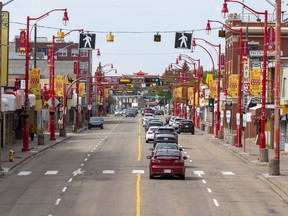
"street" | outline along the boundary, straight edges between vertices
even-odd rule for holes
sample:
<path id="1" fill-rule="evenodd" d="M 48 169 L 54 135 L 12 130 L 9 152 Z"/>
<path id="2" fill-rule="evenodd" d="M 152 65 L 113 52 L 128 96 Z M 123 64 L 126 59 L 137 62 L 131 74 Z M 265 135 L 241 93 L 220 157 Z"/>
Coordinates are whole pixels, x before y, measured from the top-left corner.
<path id="1" fill-rule="evenodd" d="M 111 116 L 104 119 L 104 130 L 98 129 L 86 130 L 40 154 L 17 167 L 8 175 L 0 179 L 0 216 L 27 215 L 31 216 L 78 215 L 116 216 L 149 215 L 157 216 L 192 215 L 202 216 L 213 215 L 246 215 L 287 215 L 288 205 L 269 187 L 257 178 L 257 174 L 268 172 L 266 167 L 247 164 L 220 146 L 213 144 L 201 131 L 196 131 L 195 135 L 180 133 L 179 138 L 179 143 L 184 149 L 183 153 L 188 156 L 186 163 L 186 181 L 175 178 L 161 178 L 149 179 L 149 173 L 147 155 L 152 153 L 148 150 L 153 146 L 152 142 L 146 144 L 144 130 L 141 124 L 141 114 L 134 118 L 117 117 Z"/>

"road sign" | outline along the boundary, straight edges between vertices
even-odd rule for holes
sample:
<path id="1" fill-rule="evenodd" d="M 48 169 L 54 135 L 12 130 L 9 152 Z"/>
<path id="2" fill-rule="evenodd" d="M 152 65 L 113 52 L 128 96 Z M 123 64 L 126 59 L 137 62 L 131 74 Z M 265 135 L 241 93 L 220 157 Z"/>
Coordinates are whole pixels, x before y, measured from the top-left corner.
<path id="1" fill-rule="evenodd" d="M 58 106 L 60 102 L 55 98 L 54 99 L 54 107 L 57 107 Z M 47 102 L 50 107 L 52 107 L 52 96 Z"/>
<path id="2" fill-rule="evenodd" d="M 175 48 L 187 49 L 191 49 L 192 38 L 192 34 L 190 33 L 182 33 L 176 32 L 175 39 Z"/>
<path id="3" fill-rule="evenodd" d="M 122 78 L 120 79 L 119 80 L 119 84 L 131 84 L 132 82 L 132 80 L 127 78 Z"/>
<path id="4" fill-rule="evenodd" d="M 79 44 L 79 48 L 90 49 L 95 49 L 95 40 L 96 36 L 95 34 L 81 33 L 80 35 Z"/>

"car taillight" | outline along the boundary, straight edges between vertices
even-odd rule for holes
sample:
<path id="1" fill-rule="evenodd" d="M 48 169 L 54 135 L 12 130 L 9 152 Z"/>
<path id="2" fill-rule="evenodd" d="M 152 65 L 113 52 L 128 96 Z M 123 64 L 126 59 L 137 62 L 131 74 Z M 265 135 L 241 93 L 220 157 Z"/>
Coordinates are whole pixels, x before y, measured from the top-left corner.
<path id="1" fill-rule="evenodd" d="M 148 131 L 148 134 L 152 134 L 154 133 L 150 131 L 149 133 Z"/>
<path id="2" fill-rule="evenodd" d="M 161 161 L 156 159 L 152 159 L 151 162 L 153 164 L 157 164 L 161 163 Z"/>
<path id="3" fill-rule="evenodd" d="M 183 127 L 183 124 L 179 124 L 179 126 Z"/>

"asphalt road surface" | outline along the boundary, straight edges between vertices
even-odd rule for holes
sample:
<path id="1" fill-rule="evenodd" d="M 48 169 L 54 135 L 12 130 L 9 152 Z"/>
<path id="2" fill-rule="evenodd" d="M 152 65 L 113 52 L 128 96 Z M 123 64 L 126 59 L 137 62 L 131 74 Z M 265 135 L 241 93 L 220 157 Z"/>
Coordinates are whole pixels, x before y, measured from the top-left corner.
<path id="1" fill-rule="evenodd" d="M 266 168 L 247 164 L 220 146 L 212 143 L 208 137 L 198 132 L 194 135 L 180 133 L 179 142 L 188 158 L 186 162 L 186 181 L 175 178 L 163 178 L 149 179 L 148 161 L 145 157 L 150 154 L 149 148 L 153 145 L 145 143 L 144 130 L 141 124 L 141 114 L 137 118 L 109 117 L 105 118 L 104 129 L 95 129 L 87 130 L 31 159 L 14 169 L 10 175 L 6 176 L 0 180 L 0 216 L 129 216 L 184 216 L 191 215 L 204 216 L 217 215 L 222 216 L 283 215 L 287 215 L 288 205 L 273 191 L 264 183 L 257 178 L 257 174 L 265 172 Z"/>

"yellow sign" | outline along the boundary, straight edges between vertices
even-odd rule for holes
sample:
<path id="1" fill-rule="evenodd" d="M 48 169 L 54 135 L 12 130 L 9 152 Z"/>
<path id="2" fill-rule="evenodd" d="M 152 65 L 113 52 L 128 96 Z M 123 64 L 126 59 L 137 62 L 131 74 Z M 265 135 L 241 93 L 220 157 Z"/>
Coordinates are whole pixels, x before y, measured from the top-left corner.
<path id="1" fill-rule="evenodd" d="M 1 68 L 1 86 L 7 86 L 8 84 L 8 57 L 9 39 L 9 12 L 5 11 L 2 11 L 2 20 L 1 45 Z"/>
<path id="2" fill-rule="evenodd" d="M 30 71 L 29 81 L 30 87 L 31 92 L 37 96 L 35 97 L 40 97 L 40 69 L 38 68 L 32 68 Z"/>
<path id="3" fill-rule="evenodd" d="M 252 68 L 250 72 L 250 93 L 251 97 L 259 97 L 261 96 L 262 88 L 261 82 L 262 82 L 261 68 Z"/>
<path id="4" fill-rule="evenodd" d="M 281 111 L 282 109 L 283 114 L 288 114 L 288 105 L 280 105 Z"/>
<path id="5" fill-rule="evenodd" d="M 86 94 L 86 88 L 85 84 L 87 83 L 82 82 L 80 83 L 79 84 L 79 96 L 82 97 Z"/>
<path id="6" fill-rule="evenodd" d="M 188 87 L 188 91 L 187 96 L 188 100 L 193 100 L 194 98 L 194 87 Z"/>
<path id="7" fill-rule="evenodd" d="M 217 86 L 217 80 L 210 80 L 209 87 L 210 85 L 210 97 L 213 98 L 217 98 L 217 91 L 218 93 L 217 89 L 218 91 Z"/>
<path id="8" fill-rule="evenodd" d="M 207 74 L 206 77 L 206 83 L 209 84 L 212 79 L 213 81 L 213 74 Z M 205 88 L 209 88 L 206 84 Z"/>
<path id="9" fill-rule="evenodd" d="M 229 79 L 228 94 L 229 96 L 233 98 L 237 98 L 238 96 L 238 78 L 239 78 L 238 74 L 230 74 Z"/>
<path id="10" fill-rule="evenodd" d="M 131 84 L 132 80 L 131 82 L 131 79 L 126 78 L 123 78 L 119 79 L 119 84 Z"/>
<path id="11" fill-rule="evenodd" d="M 63 94 L 64 87 L 63 82 L 63 76 L 56 76 L 54 82 L 54 87 L 55 93 L 57 96 L 61 96 L 62 98 Z"/>

